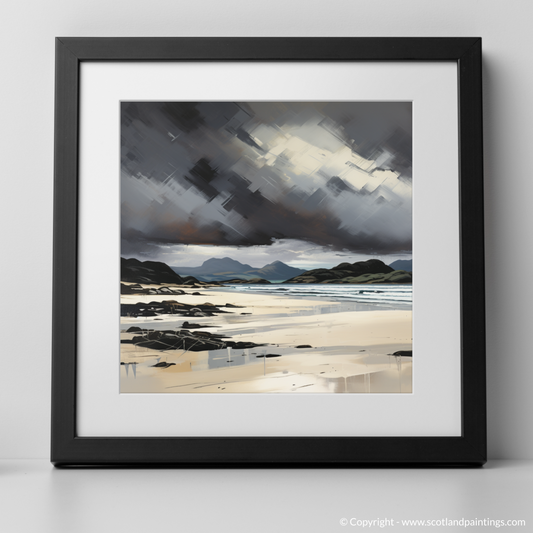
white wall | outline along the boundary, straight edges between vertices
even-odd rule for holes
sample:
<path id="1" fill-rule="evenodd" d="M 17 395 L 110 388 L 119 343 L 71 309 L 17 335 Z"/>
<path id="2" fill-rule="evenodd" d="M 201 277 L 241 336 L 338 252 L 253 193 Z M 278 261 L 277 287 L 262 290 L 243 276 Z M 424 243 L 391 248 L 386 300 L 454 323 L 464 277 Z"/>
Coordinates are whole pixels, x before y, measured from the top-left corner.
<path id="1" fill-rule="evenodd" d="M 163 0 L 95 0 L 88 2 L 78 0 L 18 1 L 3 5 L 0 21 L 1 79 L 0 91 L 1 203 L 2 258 L 0 276 L 2 292 L 1 316 L 2 338 L 0 384 L 1 458 L 45 458 L 49 456 L 53 136 L 54 36 L 482 36 L 484 49 L 484 73 L 488 362 L 489 452 L 490 458 L 533 458 L 533 431 L 530 410 L 533 405 L 532 291 L 529 275 L 533 262 L 530 231 L 533 227 L 533 180 L 530 175 L 533 134 L 533 71 L 531 67 L 533 3 L 527 0 L 437 0 L 430 2 L 423 0 L 315 0 L 252 2 L 248 0 L 199 0 L 191 1 Z"/>

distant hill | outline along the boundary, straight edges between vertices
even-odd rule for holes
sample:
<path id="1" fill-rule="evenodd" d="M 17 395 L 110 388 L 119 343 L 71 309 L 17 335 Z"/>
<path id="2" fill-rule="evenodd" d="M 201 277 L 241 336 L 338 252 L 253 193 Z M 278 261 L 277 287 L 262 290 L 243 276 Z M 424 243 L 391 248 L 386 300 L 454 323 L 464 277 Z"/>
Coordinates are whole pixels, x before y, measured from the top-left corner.
<path id="1" fill-rule="evenodd" d="M 220 272 L 224 272 L 243 273 L 250 270 L 253 270 L 253 267 L 247 264 L 243 264 L 226 256 L 225 258 L 212 258 L 207 260 L 199 267 L 192 267 L 186 268 L 172 267 L 174 270 L 179 269 L 179 273 L 183 272 L 191 275 L 195 275 L 195 273 L 202 275 L 215 275 Z"/>
<path id="2" fill-rule="evenodd" d="M 316 284 L 376 284 L 383 283 L 406 284 L 412 283 L 412 277 L 410 273 L 402 271 L 396 271 L 379 260 L 374 259 L 366 261 L 356 262 L 352 264 L 348 263 L 342 263 L 331 269 L 317 269 L 308 271 L 284 282 L 285 283 Z"/>
<path id="3" fill-rule="evenodd" d="M 228 257 L 223 258 L 213 258 L 206 260 L 200 267 L 183 267 L 175 266 L 171 267 L 173 271 L 182 276 L 191 275 L 199 279 L 206 281 L 225 281 L 231 279 L 237 279 L 248 280 L 259 278 L 270 281 L 285 280 L 303 274 L 304 270 L 288 266 L 280 261 L 276 261 L 261 268 L 254 268 L 250 265 L 241 263 Z"/>
<path id="4" fill-rule="evenodd" d="M 280 261 L 276 261 L 266 265 L 260 269 L 258 269 L 245 273 L 248 274 L 263 278 L 267 280 L 284 280 L 304 273 L 305 270 L 292 267 Z"/>
<path id="5" fill-rule="evenodd" d="M 389 266 L 395 270 L 401 270 L 409 272 L 412 272 L 412 260 L 397 260 L 390 264 Z"/>
<path id="6" fill-rule="evenodd" d="M 184 281 L 180 275 L 176 274 L 167 264 L 160 262 L 148 261 L 142 262 L 136 259 L 129 259 L 121 258 L 121 281 L 126 282 L 146 284 L 160 284 L 164 283 L 181 285 Z"/>

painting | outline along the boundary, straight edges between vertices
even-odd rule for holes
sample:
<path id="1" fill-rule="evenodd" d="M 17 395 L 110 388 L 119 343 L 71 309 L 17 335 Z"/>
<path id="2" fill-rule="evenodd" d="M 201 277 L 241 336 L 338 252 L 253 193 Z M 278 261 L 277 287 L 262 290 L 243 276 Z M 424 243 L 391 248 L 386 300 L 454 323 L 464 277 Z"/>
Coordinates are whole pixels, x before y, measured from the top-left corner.
<path id="1" fill-rule="evenodd" d="M 412 103 L 405 101 L 269 101 L 228 102 L 224 101 L 124 101 L 120 103 L 120 190 L 121 238 L 120 323 L 120 393 L 225 394 L 229 393 L 412 394 L 412 216 Z"/>
<path id="2" fill-rule="evenodd" d="M 167 465 L 184 466 L 367 466 L 371 465 L 480 466 L 486 462 L 486 391 L 483 211 L 482 45 L 481 38 L 63 38 L 56 38 L 51 462 L 57 466 Z M 412 291 L 413 257 L 417 266 L 414 296 Z M 446 289 L 435 292 L 436 278 Z"/>

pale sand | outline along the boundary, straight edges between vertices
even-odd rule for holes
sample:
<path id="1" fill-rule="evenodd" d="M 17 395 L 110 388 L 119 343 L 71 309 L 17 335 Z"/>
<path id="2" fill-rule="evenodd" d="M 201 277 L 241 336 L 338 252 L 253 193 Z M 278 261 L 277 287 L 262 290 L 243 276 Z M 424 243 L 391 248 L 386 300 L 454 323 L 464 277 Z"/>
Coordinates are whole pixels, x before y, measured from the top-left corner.
<path id="1" fill-rule="evenodd" d="M 382 311 L 351 311 L 331 312 L 341 307 L 340 303 L 262 294 L 227 292 L 214 288 L 186 289 L 187 295 L 122 295 L 121 303 L 129 303 L 171 300 L 189 304 L 202 304 L 208 302 L 221 306 L 228 303 L 244 308 L 225 308 L 232 313 L 208 317 L 180 317 L 169 315 L 152 318 L 121 318 L 122 339 L 133 337 L 124 331 L 133 325 L 151 329 L 178 329 L 184 321 L 215 326 L 196 331 L 225 334 L 235 341 L 250 341 L 269 345 L 245 350 L 228 350 L 213 352 L 186 352 L 180 349 L 161 352 L 128 344 L 121 345 L 121 361 L 133 364 L 121 365 L 121 392 L 227 392 L 231 393 L 242 392 L 379 392 L 383 393 L 412 392 L 412 369 L 411 358 L 386 355 L 399 350 L 410 350 L 412 346 L 411 311 L 386 310 Z M 152 368 L 158 360 L 176 364 L 167 368 Z M 256 358 L 264 353 L 282 355 L 274 358 Z M 296 349 L 297 345 L 311 345 L 312 348 Z M 203 296 L 191 296 L 196 290 Z"/>

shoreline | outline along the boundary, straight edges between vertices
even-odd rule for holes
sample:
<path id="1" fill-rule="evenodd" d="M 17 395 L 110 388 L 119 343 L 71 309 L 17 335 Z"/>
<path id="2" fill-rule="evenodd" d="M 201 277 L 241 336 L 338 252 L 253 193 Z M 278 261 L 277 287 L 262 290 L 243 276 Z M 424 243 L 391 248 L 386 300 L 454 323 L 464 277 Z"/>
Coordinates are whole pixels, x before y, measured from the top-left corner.
<path id="1" fill-rule="evenodd" d="M 125 331 L 132 326 L 157 330 L 180 330 L 185 321 L 203 328 L 191 330 L 226 336 L 236 342 L 251 342 L 263 345 L 247 349 L 231 349 L 193 352 L 181 349 L 160 351 L 128 344 L 121 344 L 120 389 L 122 393 L 132 392 L 238 392 L 379 392 L 386 393 L 411 392 L 412 357 L 389 356 L 398 350 L 412 350 L 411 310 L 383 310 L 361 311 L 347 310 L 345 302 L 312 299 L 283 294 L 262 294 L 251 291 L 223 290 L 217 287 L 191 289 L 189 293 L 181 295 L 121 295 L 121 304 L 174 301 L 189 305 L 210 304 L 221 307 L 230 304 L 223 314 L 188 317 L 177 315 L 163 315 L 151 317 L 121 317 L 121 341 L 131 339 L 135 335 Z M 152 366 L 158 363 L 167 363 L 165 368 Z"/>

